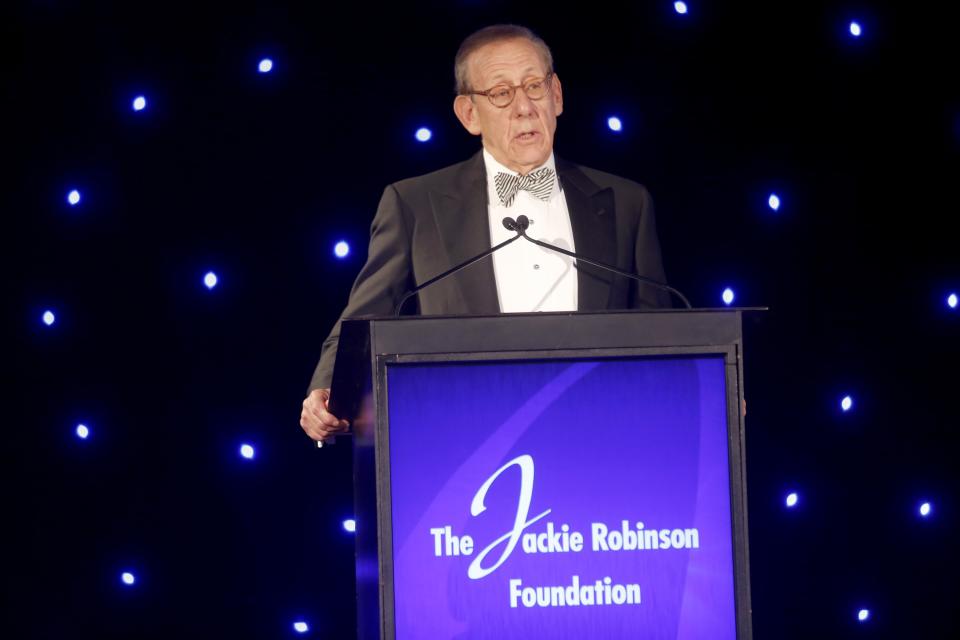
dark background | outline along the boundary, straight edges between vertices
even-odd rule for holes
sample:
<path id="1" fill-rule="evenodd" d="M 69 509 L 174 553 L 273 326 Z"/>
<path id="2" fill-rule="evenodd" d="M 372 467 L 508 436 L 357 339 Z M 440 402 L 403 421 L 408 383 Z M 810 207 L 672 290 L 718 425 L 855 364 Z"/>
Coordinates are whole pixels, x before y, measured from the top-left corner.
<path id="1" fill-rule="evenodd" d="M 300 403 L 321 346 L 364 259 L 368 227 L 384 184 L 463 160 L 479 147 L 452 115 L 452 59 L 461 38 L 487 23 L 513 21 L 531 26 L 551 44 L 566 96 L 557 137 L 557 155 L 644 182 L 654 195 L 668 277 L 700 307 L 719 306 L 724 286 L 737 290 L 736 304 L 771 307 L 747 329 L 748 466 L 754 623 L 756 638 L 942 638 L 957 634 L 956 406 L 960 318 L 944 301 L 960 284 L 955 224 L 960 156 L 960 43 L 948 5 L 892 2 L 692 2 L 685 17 L 665 1 L 560 3 L 467 0 L 425 3 L 86 3 L 49 0 L 4 5 L 0 33 L 5 50 L 3 147 L 8 164 L 2 190 L 6 408 L 3 438 L 3 636 L 11 638 L 276 638 L 293 636 L 292 621 L 307 620 L 311 637 L 347 638 L 354 625 L 353 541 L 340 524 L 352 511 L 349 443 L 317 452 L 298 428 Z M 343 237 L 354 247 L 346 261 L 335 260 L 331 247 Z M 433 141 L 417 144 L 412 134 L 421 124 L 433 128 Z M 129 569 L 138 574 L 135 588 L 122 587 L 118 574 Z M 236 455 L 241 442 L 256 444 L 255 461 Z M 605 128 L 611 113 L 625 120 L 621 135 Z M 221 284 L 208 292 L 201 279 L 212 268 Z M 72 435 L 80 420 L 93 430 L 87 442 Z M 922 499 L 935 505 L 929 520 L 915 515 Z M 765 206 L 772 190 L 784 200 L 777 214 Z M 782 506 L 789 489 L 801 493 L 797 509 Z M 129 108 L 138 92 L 150 101 L 141 114 Z M 275 60 L 272 74 L 255 72 L 262 56 Z M 58 314 L 53 328 L 39 322 L 47 307 Z M 851 18 L 863 24 L 863 38 L 848 36 Z M 72 209 L 64 198 L 75 187 L 84 199 Z M 849 392 L 855 410 L 841 413 L 838 400 Z M 873 612 L 866 625 L 855 622 L 861 606 Z"/>

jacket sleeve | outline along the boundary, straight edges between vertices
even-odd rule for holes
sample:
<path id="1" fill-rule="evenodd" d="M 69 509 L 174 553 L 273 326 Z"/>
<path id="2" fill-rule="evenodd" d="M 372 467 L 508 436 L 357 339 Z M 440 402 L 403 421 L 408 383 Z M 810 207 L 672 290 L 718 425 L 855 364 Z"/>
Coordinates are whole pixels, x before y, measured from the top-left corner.
<path id="1" fill-rule="evenodd" d="M 366 316 L 385 316 L 393 314 L 398 301 L 413 285 L 411 253 L 411 237 L 408 230 L 402 201 L 395 186 L 391 185 L 385 189 L 371 227 L 367 260 L 353 284 L 347 304 L 323 344 L 320 359 L 308 388 L 308 393 L 314 389 L 330 387 L 336 355 L 341 323 L 344 318 Z"/>

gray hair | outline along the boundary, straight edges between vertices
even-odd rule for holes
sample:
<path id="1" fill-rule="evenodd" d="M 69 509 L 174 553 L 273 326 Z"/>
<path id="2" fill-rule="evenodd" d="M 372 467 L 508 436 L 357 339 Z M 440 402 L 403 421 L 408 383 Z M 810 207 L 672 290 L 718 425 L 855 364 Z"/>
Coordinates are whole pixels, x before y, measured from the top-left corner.
<path id="1" fill-rule="evenodd" d="M 528 28 L 522 26 L 510 24 L 500 24 L 485 27 L 471 34 L 461 43 L 455 58 L 455 90 L 457 95 L 464 95 L 474 90 L 469 84 L 467 63 L 470 55 L 479 49 L 491 43 L 517 39 L 525 39 L 536 47 L 543 61 L 545 70 L 548 74 L 553 72 L 553 56 L 545 41 Z"/>

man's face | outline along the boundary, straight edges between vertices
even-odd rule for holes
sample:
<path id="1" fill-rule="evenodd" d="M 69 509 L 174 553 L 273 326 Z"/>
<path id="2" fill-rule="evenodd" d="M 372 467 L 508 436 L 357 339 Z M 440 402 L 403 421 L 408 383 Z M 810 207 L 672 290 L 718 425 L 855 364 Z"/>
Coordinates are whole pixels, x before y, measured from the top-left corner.
<path id="1" fill-rule="evenodd" d="M 562 113 L 562 92 L 559 79 L 555 75 L 550 78 L 547 95 L 537 100 L 530 100 L 522 88 L 516 90 L 513 100 L 508 106 L 501 108 L 494 106 L 486 96 L 459 96 L 455 99 L 454 108 L 459 120 L 470 133 L 481 136 L 483 145 L 499 163 L 523 175 L 545 163 L 552 152 L 557 116 Z M 485 91 L 497 85 L 521 85 L 530 79 L 545 77 L 548 72 L 535 46 L 523 38 L 488 44 L 470 55 L 467 64 L 471 87 L 474 91 Z"/>

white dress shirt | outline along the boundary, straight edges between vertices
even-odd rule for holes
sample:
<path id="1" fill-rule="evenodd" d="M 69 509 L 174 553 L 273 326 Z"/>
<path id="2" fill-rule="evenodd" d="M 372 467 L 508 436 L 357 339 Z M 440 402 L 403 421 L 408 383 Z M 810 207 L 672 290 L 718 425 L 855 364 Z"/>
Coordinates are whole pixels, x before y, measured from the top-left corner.
<path id="1" fill-rule="evenodd" d="M 577 277 L 573 259 L 521 239 L 495 252 L 492 256 L 500 308 L 503 313 L 542 311 L 577 311 Z M 548 202 L 541 200 L 521 189 L 510 207 L 503 206 L 496 191 L 494 176 L 499 172 L 520 175 L 499 164 L 485 148 L 483 153 L 486 169 L 489 201 L 488 216 L 492 246 L 509 239 L 515 234 L 504 227 L 502 221 L 507 216 L 515 219 L 520 215 L 526 215 L 530 222 L 527 235 L 571 251 L 575 250 L 568 206 L 557 179 Z M 552 154 L 544 165 L 555 172 L 555 160 Z"/>

